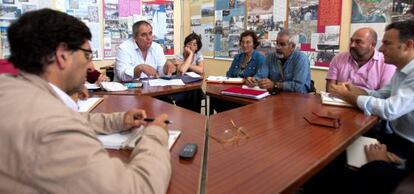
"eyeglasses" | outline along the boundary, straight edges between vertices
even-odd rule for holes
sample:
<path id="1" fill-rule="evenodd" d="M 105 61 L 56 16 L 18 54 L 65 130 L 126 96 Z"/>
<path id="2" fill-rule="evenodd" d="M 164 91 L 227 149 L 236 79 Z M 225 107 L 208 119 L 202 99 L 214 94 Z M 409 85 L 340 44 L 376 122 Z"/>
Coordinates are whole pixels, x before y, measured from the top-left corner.
<path id="1" fill-rule="evenodd" d="M 233 121 L 234 120 L 230 120 L 231 124 L 232 122 L 232 127 L 233 128 L 224 130 L 224 138 L 221 138 L 215 137 L 209 134 L 208 136 L 214 140 L 221 144 L 231 143 L 234 145 L 239 143 L 241 139 L 248 139 L 249 137 L 245 128 L 241 127 L 237 127 Z"/>
<path id="2" fill-rule="evenodd" d="M 84 52 L 84 54 L 85 58 L 89 61 L 92 61 L 93 57 L 93 51 L 89 49 L 79 48 L 78 49 Z"/>

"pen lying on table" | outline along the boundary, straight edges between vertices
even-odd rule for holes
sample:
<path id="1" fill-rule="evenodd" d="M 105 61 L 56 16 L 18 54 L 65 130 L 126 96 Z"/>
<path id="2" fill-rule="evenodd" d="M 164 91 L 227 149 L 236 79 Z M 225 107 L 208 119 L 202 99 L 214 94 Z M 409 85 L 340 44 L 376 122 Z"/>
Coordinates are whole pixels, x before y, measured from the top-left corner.
<path id="1" fill-rule="evenodd" d="M 144 121 L 148 122 L 152 122 L 156 119 L 154 118 L 144 118 Z M 167 124 L 172 124 L 173 122 L 169 120 L 165 120 L 164 123 Z"/>

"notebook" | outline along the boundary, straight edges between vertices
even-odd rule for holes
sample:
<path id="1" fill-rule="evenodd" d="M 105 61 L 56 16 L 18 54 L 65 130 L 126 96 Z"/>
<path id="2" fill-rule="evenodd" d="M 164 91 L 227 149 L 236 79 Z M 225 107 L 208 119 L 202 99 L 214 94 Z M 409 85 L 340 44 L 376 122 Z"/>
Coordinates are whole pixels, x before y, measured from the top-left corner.
<path id="1" fill-rule="evenodd" d="M 363 165 L 367 163 L 367 161 L 364 149 L 364 145 L 376 144 L 379 142 L 375 139 L 369 137 L 361 136 L 352 143 L 346 150 L 347 160 L 347 164 L 354 167 L 359 168 Z"/>
<path id="2" fill-rule="evenodd" d="M 97 97 L 92 97 L 85 100 L 78 100 L 77 105 L 78 103 L 79 108 L 78 112 L 89 112 L 94 108 L 102 101 L 103 101 L 103 98 Z"/>
<path id="3" fill-rule="evenodd" d="M 321 98 L 322 104 L 330 105 L 341 106 L 352 107 L 354 106 L 345 101 L 339 98 L 331 96 L 329 93 L 322 91 L 321 90 L 320 96 L 321 94 Z"/>
<path id="4" fill-rule="evenodd" d="M 238 87 L 232 87 L 221 91 L 221 94 L 226 95 L 241 97 L 255 99 L 261 99 L 270 95 L 268 91 L 263 91 L 252 89 L 246 89 Z"/>
<path id="5" fill-rule="evenodd" d="M 131 130 L 118 133 L 115 133 L 107 135 L 98 135 L 97 137 L 102 143 L 104 147 L 104 148 L 111 149 L 133 149 L 141 137 L 144 128 L 142 125 L 142 127 Z M 171 149 L 181 133 L 181 131 L 177 130 L 169 130 L 168 133 L 169 133 L 168 142 L 168 147 L 171 151 Z"/>

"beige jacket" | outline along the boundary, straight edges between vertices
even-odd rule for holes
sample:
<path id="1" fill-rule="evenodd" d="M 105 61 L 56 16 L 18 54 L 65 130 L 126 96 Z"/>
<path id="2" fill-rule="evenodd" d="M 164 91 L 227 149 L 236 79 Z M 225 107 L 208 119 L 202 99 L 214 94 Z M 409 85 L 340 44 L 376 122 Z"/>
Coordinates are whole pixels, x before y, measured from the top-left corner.
<path id="1" fill-rule="evenodd" d="M 66 107 L 46 81 L 32 74 L 23 73 L 18 77 L 0 75 L 0 193 L 55 193 L 59 194 L 72 193 L 113 193 L 117 194 L 138 193 L 165 193 L 169 183 L 171 172 L 170 155 L 167 144 L 168 135 L 162 128 L 154 126 L 147 127 L 142 138 L 133 151 L 129 163 L 124 163 L 116 158 L 110 158 L 100 142 L 96 137 L 96 132 L 107 133 L 122 130 L 123 113 L 105 114 L 79 114 Z"/>

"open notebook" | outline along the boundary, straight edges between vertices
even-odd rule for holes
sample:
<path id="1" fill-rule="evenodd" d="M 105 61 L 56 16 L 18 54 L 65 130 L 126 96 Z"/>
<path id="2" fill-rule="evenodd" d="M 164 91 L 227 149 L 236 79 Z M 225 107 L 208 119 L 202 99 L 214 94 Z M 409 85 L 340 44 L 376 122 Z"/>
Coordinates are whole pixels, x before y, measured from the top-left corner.
<path id="1" fill-rule="evenodd" d="M 142 125 L 142 127 L 127 131 L 119 133 L 116 133 L 108 135 L 97 135 L 98 139 L 102 142 L 103 146 L 108 149 L 132 149 L 134 148 L 136 143 L 140 140 L 144 128 Z M 181 131 L 177 130 L 169 130 L 168 133 L 169 133 L 168 144 L 169 149 L 171 149 L 181 133 Z"/>
<path id="2" fill-rule="evenodd" d="M 78 113 L 79 112 L 89 112 L 94 108 L 102 101 L 103 101 L 103 98 L 97 97 L 92 97 L 85 100 L 80 100 L 77 102 L 79 107 Z"/>
<path id="3" fill-rule="evenodd" d="M 330 105 L 341 106 L 352 107 L 354 106 L 345 101 L 339 98 L 331 96 L 329 93 L 322 91 L 321 90 L 320 96 L 321 94 L 321 98 L 322 104 Z"/>

